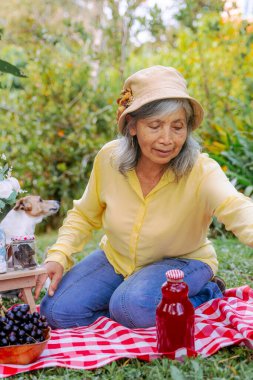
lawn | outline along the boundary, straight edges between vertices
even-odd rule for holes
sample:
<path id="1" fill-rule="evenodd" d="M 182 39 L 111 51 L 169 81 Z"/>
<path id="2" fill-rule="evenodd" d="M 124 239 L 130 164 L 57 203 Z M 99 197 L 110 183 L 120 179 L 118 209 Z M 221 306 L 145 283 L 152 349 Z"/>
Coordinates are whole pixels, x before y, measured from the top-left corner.
<path id="1" fill-rule="evenodd" d="M 175 380 L 192 379 L 200 380 L 203 379 L 212 379 L 216 380 L 227 379 L 238 379 L 247 380 L 253 379 L 253 351 L 243 347 L 238 347 L 237 346 L 221 349 L 217 354 L 205 359 L 199 358 L 193 359 L 189 359 L 182 363 L 166 360 L 168 359 L 155 360 L 149 363 L 137 360 L 123 359 L 105 366 L 96 370 L 90 371 L 71 370 L 60 368 L 52 368 L 26 373 L 12 377 L 12 379 L 42 379 L 51 380 L 55 379 L 92 380 L 104 380 L 147 379 L 154 380 L 171 379 Z M 217 251 L 220 263 L 219 275 L 223 277 L 226 281 L 228 288 L 247 284 L 253 287 L 253 250 L 240 244 L 237 240 L 223 239 L 217 239 L 213 241 Z M 55 233 L 44 235 L 39 235 L 37 243 L 39 261 L 42 261 L 47 247 L 51 245 L 56 239 Z M 87 253 L 96 248 L 100 235 L 96 234 L 90 244 L 86 246 L 84 252 L 76 255 L 76 261 L 80 260 Z"/>

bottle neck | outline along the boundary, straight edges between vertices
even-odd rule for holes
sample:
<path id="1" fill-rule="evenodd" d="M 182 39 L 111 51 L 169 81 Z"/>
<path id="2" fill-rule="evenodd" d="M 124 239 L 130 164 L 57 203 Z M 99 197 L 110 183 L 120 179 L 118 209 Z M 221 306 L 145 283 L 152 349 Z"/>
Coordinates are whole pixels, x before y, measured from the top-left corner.
<path id="1" fill-rule="evenodd" d="M 183 281 L 183 279 L 177 279 L 179 280 L 173 279 L 167 279 L 167 282 L 170 283 L 182 283 Z"/>

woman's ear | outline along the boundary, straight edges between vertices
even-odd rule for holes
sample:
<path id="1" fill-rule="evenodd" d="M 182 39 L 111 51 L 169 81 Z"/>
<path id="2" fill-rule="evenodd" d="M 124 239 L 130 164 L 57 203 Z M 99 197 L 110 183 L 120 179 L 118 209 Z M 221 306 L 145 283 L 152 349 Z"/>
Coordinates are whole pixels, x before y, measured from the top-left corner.
<path id="1" fill-rule="evenodd" d="M 127 114 L 126 117 L 127 125 L 128 123 L 129 132 L 131 136 L 135 136 L 136 134 L 136 122 L 135 122 L 133 117 L 131 115 Z"/>
<path id="2" fill-rule="evenodd" d="M 136 126 L 133 122 L 133 124 L 129 126 L 129 132 L 131 136 L 136 136 L 137 132 L 136 130 Z"/>

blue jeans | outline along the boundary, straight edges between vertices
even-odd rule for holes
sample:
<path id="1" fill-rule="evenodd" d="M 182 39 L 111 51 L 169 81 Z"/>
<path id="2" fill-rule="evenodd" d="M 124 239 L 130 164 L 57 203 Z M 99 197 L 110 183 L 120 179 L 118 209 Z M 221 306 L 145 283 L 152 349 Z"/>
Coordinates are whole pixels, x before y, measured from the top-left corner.
<path id="1" fill-rule="evenodd" d="M 213 275 L 211 268 L 206 264 L 198 260 L 167 258 L 146 266 L 130 276 L 126 279 L 120 274 L 116 274 L 113 267 L 108 261 L 103 251 L 97 250 L 86 257 L 65 274 L 53 296 L 46 295 L 41 302 L 41 314 L 45 315 L 52 328 L 64 328 L 89 325 L 99 317 L 106 316 L 129 328 L 141 328 L 154 326 L 156 308 L 161 298 L 161 286 L 166 281 L 165 272 L 169 269 L 181 269 L 185 275 L 184 280 L 188 284 L 190 301 L 196 307 L 213 298 L 221 298 L 222 294 L 216 284 L 209 281 Z"/>

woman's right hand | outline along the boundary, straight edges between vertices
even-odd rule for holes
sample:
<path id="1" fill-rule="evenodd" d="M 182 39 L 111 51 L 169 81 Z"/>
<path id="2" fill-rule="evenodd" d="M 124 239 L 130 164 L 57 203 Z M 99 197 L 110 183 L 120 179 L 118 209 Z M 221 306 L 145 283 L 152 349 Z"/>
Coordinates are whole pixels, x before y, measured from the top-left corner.
<path id="1" fill-rule="evenodd" d="M 47 271 L 47 273 L 46 274 L 42 274 L 37 277 L 34 296 L 35 300 L 37 300 L 41 291 L 48 277 L 50 278 L 51 282 L 48 291 L 49 296 L 53 296 L 57 288 L 59 283 L 61 280 L 63 276 L 64 270 L 63 266 L 57 262 L 51 261 L 48 262 L 44 264 Z"/>

